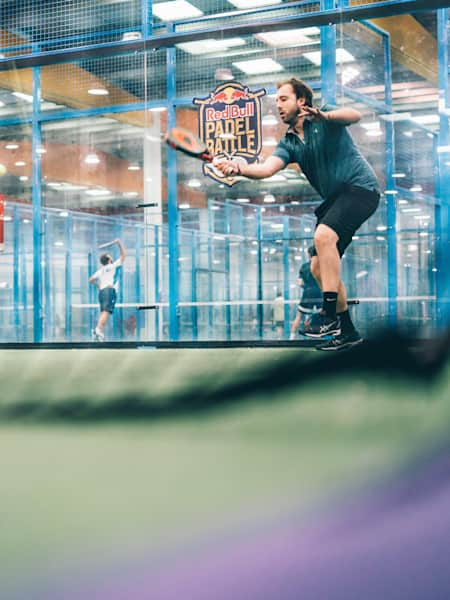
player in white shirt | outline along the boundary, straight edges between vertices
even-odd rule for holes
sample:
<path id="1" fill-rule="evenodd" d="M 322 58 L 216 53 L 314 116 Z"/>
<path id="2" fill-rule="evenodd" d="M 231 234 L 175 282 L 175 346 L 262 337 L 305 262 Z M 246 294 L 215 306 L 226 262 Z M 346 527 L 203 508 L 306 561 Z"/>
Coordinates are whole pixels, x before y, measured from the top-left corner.
<path id="1" fill-rule="evenodd" d="M 95 341 L 104 341 L 104 335 L 103 331 L 110 314 L 113 313 L 117 296 L 118 286 L 118 277 L 126 256 L 126 251 L 120 240 L 113 241 L 119 248 L 120 252 L 120 256 L 115 262 L 110 254 L 102 254 L 99 259 L 102 267 L 91 276 L 89 278 L 89 282 L 97 285 L 99 292 L 100 313 L 96 327 L 92 331 L 92 335 Z"/>

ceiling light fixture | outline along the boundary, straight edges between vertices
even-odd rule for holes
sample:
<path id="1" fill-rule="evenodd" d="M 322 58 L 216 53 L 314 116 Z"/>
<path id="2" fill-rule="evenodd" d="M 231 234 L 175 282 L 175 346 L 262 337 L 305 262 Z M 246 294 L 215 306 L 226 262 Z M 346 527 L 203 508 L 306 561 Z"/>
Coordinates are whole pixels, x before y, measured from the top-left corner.
<path id="1" fill-rule="evenodd" d="M 190 3 L 185 0 L 172 0 L 170 1 L 157 3 L 152 5 L 152 13 L 162 21 L 168 21 L 179 20 L 198 17 L 202 16 L 204 13 Z"/>
<path id="2" fill-rule="evenodd" d="M 285 69 L 282 65 L 270 58 L 265 58 L 261 59 L 257 59 L 244 61 L 239 61 L 232 63 L 234 67 L 247 74 L 251 75 L 256 74 L 271 73 L 283 71 Z"/>

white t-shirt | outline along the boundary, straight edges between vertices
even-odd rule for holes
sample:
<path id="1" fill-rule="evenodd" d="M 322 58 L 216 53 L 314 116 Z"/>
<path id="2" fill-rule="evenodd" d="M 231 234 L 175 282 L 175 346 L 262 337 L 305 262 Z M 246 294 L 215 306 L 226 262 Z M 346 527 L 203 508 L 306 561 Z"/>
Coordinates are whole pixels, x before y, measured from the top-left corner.
<path id="1" fill-rule="evenodd" d="M 92 277 L 98 281 L 98 286 L 100 290 L 109 287 L 113 287 L 117 293 L 118 289 L 118 279 L 122 265 L 122 259 L 120 258 L 114 262 L 110 264 L 104 266 L 99 269 Z"/>

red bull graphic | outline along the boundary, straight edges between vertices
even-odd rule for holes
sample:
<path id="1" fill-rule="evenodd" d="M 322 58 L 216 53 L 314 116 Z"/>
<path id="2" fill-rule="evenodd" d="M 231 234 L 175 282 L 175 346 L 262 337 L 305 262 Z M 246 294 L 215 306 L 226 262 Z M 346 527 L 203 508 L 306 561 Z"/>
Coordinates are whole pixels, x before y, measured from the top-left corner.
<path id="1" fill-rule="evenodd" d="M 217 86 L 207 98 L 194 98 L 193 103 L 199 106 L 199 136 L 206 145 L 209 152 L 217 158 L 232 158 L 238 160 L 244 160 L 249 163 L 256 161 L 261 151 L 262 140 L 261 131 L 261 98 L 266 94 L 266 90 L 251 91 L 240 83 L 232 81 Z M 229 186 L 242 179 L 240 176 L 227 177 L 215 169 L 213 164 L 206 162 L 203 166 L 204 174 Z"/>

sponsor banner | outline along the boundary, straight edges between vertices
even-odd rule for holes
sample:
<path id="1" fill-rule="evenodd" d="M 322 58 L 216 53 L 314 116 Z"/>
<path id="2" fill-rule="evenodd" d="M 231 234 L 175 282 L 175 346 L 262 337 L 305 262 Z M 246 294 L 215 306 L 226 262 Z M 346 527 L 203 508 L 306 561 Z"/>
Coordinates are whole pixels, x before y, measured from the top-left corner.
<path id="1" fill-rule="evenodd" d="M 257 161 L 261 152 L 262 142 L 261 107 L 261 99 L 266 94 L 266 90 L 251 91 L 241 83 L 232 81 L 217 86 L 207 98 L 194 98 L 193 103 L 199 106 L 199 136 L 206 145 L 209 152 L 219 159 L 226 158 L 249 163 Z M 203 168 L 204 174 L 215 180 L 230 186 L 241 180 L 240 176 L 225 176 L 210 163 L 204 163 Z"/>

